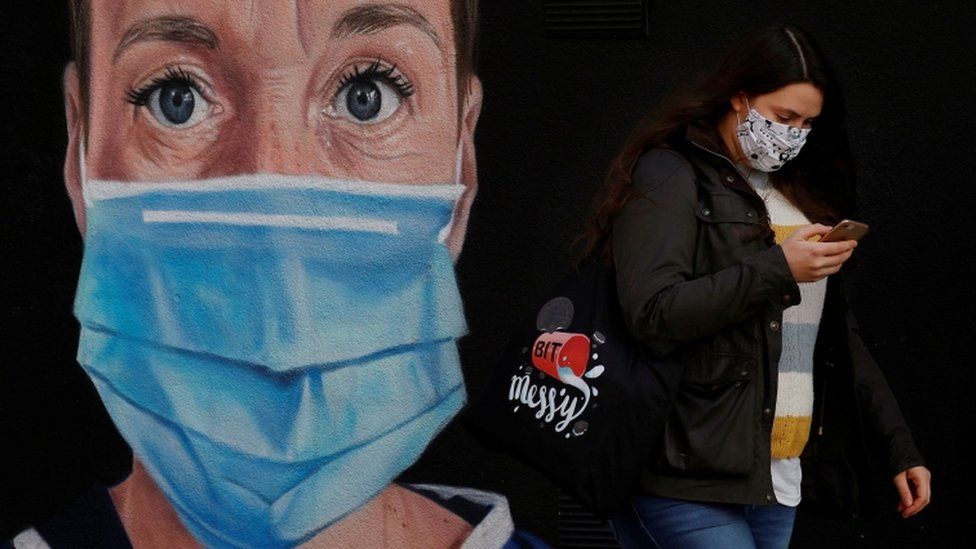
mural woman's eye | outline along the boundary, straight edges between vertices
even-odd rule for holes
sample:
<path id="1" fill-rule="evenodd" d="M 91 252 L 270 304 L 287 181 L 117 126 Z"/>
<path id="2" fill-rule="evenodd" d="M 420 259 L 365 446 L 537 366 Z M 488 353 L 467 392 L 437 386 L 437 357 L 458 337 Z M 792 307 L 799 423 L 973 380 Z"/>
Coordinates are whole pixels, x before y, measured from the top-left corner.
<path id="1" fill-rule="evenodd" d="M 165 120 L 174 125 L 184 124 L 193 116 L 196 102 L 194 97 L 196 93 L 191 86 L 178 82 L 173 82 L 165 84 L 156 90 L 150 98 L 150 106 L 154 114 L 158 119 Z"/>
<path id="2" fill-rule="evenodd" d="M 375 124 L 391 116 L 400 106 L 403 100 L 413 94 L 413 85 L 393 66 L 386 66 L 377 60 L 364 70 L 354 67 L 353 71 L 343 76 L 333 102 L 336 114 L 358 124 Z"/>
<path id="3" fill-rule="evenodd" d="M 192 127 L 207 117 L 210 105 L 203 95 L 201 87 L 193 77 L 179 69 L 170 68 L 165 74 L 139 89 L 130 90 L 127 97 L 128 101 L 138 106 L 144 106 L 148 108 L 156 120 L 167 127 L 180 129 Z"/>

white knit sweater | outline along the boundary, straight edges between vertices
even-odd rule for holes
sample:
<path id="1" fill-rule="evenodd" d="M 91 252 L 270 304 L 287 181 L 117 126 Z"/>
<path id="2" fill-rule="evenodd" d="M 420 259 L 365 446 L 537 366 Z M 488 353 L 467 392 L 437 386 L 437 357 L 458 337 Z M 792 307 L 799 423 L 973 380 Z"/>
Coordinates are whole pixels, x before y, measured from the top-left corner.
<path id="1" fill-rule="evenodd" d="M 826 291 L 826 277 L 814 282 L 798 283 L 801 299 L 799 303 L 784 310 L 781 326 L 782 352 L 778 367 L 778 386 L 775 408 L 775 416 L 771 439 L 771 468 L 774 491 L 779 502 L 785 505 L 797 505 L 800 499 L 800 468 L 799 457 L 809 437 L 813 407 L 813 354 Z M 765 202 L 775 234 L 775 243 L 780 243 L 797 229 L 810 223 L 807 217 L 781 193 L 773 188 L 765 172 L 744 168 L 748 181 Z"/>

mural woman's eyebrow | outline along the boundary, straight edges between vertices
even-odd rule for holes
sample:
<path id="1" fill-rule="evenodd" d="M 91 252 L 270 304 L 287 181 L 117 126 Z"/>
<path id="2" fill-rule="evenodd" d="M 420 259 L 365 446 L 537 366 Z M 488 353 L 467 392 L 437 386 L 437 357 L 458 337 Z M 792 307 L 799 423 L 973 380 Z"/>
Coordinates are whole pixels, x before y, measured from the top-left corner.
<path id="1" fill-rule="evenodd" d="M 411 7 L 392 4 L 371 4 L 352 8 L 348 10 L 341 16 L 333 27 L 332 38 L 344 38 L 351 35 L 366 35 L 375 33 L 391 27 L 403 24 L 414 26 L 430 37 L 437 47 L 441 48 L 440 38 L 433 26 L 421 13 Z"/>
<path id="2" fill-rule="evenodd" d="M 125 32 L 116 49 L 113 58 L 114 63 L 124 50 L 134 44 L 147 41 L 168 41 L 189 43 L 201 45 L 211 49 L 216 49 L 220 46 L 217 35 L 205 25 L 191 18 L 176 16 L 165 16 L 139 21 L 135 23 Z"/>

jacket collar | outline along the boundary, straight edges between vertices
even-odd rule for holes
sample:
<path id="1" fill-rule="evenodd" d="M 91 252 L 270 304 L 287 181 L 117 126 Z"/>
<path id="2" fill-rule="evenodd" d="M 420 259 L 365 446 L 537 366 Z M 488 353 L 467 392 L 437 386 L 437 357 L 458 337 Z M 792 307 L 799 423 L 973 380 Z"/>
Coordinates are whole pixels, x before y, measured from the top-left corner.
<path id="1" fill-rule="evenodd" d="M 718 172 L 720 182 L 726 186 L 743 192 L 761 202 L 762 200 L 749 184 L 743 175 L 726 153 L 715 127 L 700 120 L 696 120 L 688 123 L 685 130 L 685 140 L 693 153 L 704 153 L 699 155 L 707 160 Z"/>
<path id="2" fill-rule="evenodd" d="M 695 120 L 688 123 L 685 130 L 685 138 L 688 142 L 697 147 L 711 153 L 716 157 L 720 157 L 730 163 L 731 163 L 721 145 L 720 140 L 715 127 L 709 125 L 703 121 L 699 120 Z"/>

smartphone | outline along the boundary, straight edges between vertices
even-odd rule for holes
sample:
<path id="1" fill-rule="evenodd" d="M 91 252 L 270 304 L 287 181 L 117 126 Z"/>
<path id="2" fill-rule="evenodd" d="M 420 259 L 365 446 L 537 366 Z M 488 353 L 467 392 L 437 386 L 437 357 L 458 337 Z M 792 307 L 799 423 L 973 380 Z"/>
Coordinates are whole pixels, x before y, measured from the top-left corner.
<path id="1" fill-rule="evenodd" d="M 848 219 L 844 219 L 836 224 L 833 228 L 820 239 L 819 242 L 828 242 L 848 240 L 858 240 L 868 232 L 869 228 L 867 224 Z"/>

